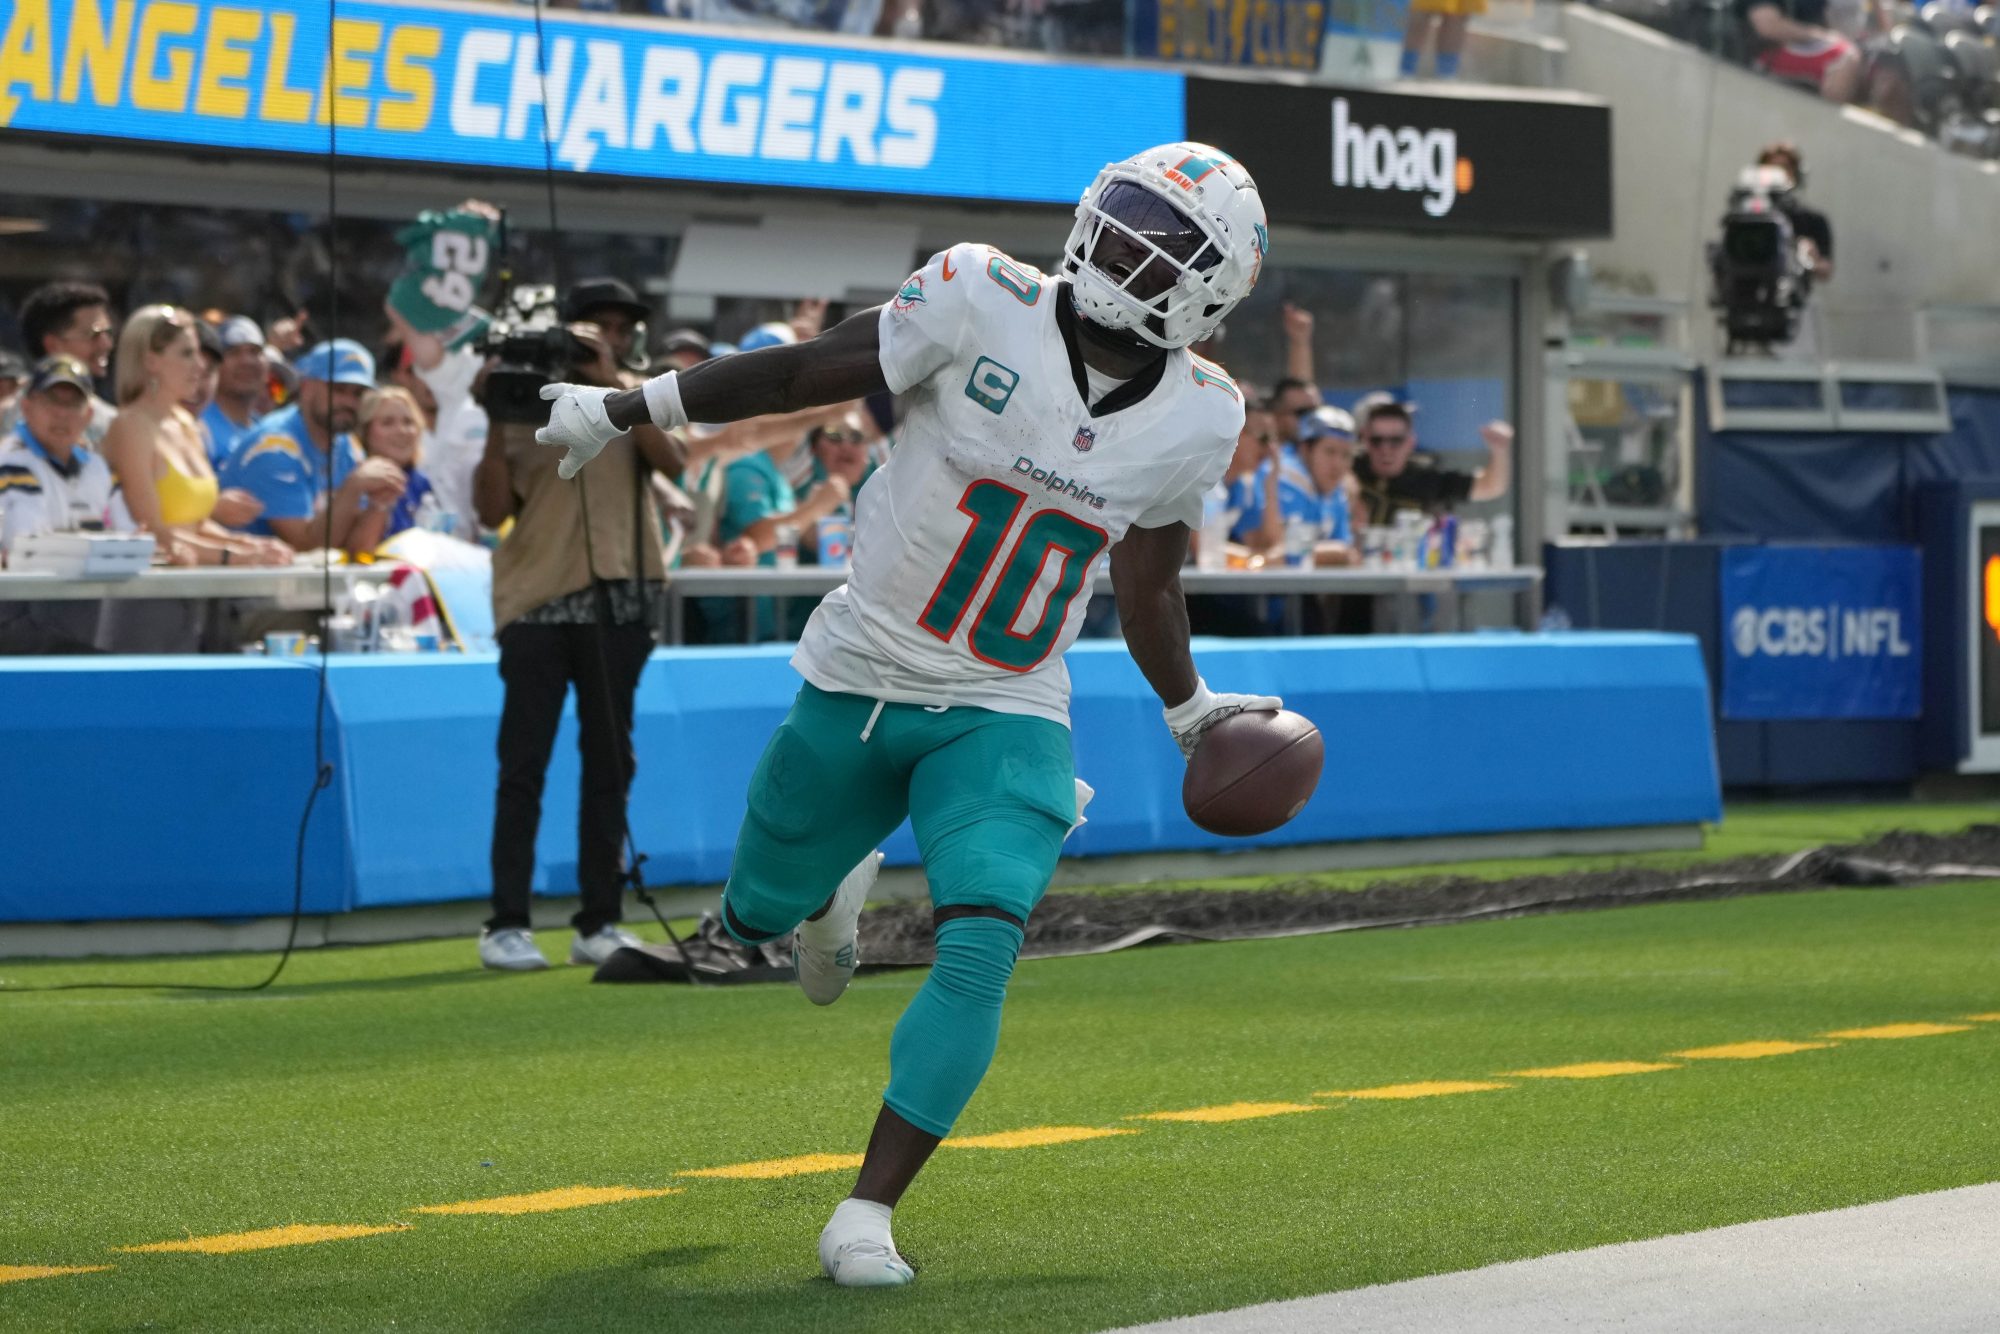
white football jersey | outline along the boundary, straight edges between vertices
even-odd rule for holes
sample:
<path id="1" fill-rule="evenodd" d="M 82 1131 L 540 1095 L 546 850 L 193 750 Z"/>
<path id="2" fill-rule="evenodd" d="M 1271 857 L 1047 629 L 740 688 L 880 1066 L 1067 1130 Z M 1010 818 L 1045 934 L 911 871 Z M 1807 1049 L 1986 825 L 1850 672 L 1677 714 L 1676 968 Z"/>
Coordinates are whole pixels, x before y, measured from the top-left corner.
<path id="1" fill-rule="evenodd" d="M 1066 329 L 1075 327 L 1065 285 L 986 246 L 959 244 L 914 273 L 880 315 L 880 358 L 888 385 L 902 397 L 903 421 L 889 461 L 859 492 L 850 579 L 823 600 L 805 630 L 792 662 L 806 679 L 822 689 L 927 705 L 974 706 L 1068 722 L 1069 678 L 1061 657 L 1079 633 L 1096 571 L 1129 528 L 1200 523 L 1202 497 L 1223 476 L 1244 417 L 1239 390 L 1220 369 L 1179 349 L 1090 408 L 1083 364 Z"/>

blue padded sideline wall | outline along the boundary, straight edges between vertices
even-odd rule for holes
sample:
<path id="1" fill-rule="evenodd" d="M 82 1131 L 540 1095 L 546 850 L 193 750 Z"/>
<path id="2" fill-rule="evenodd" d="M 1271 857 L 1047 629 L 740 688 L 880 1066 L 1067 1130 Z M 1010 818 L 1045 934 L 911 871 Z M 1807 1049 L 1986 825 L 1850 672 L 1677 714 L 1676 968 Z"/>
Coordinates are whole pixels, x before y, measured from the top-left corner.
<path id="1" fill-rule="evenodd" d="M 259 916 L 290 912 L 300 815 L 314 778 L 312 728 L 318 681 L 304 663 L 254 658 L 105 658 L 0 659 L 0 806 L 8 817 L 7 849 L 0 857 L 0 921 Z M 351 909 L 351 833 L 341 784 L 318 795 L 305 847 L 304 909 L 314 914 Z M 326 729 L 327 757 L 344 772 L 338 721 L 330 704 Z"/>
<path id="2" fill-rule="evenodd" d="M 1193 828 L 1179 806 L 1182 765 L 1150 692 L 1120 644 L 1087 644 L 1070 653 L 1078 770 L 1100 793 L 1068 851 L 1075 855 L 1715 820 L 1720 812 L 1706 679 L 1696 641 L 1683 635 L 1597 635 L 1197 641 L 1197 662 L 1216 689 L 1277 693 L 1323 728 L 1328 768 L 1313 802 L 1285 829 L 1256 840 L 1223 840 Z M 313 672 L 307 664 L 241 659 L 77 659 L 0 665 L 0 794 L 33 852 L 10 862 L 0 885 L 0 921 L 280 914 L 290 908 L 290 845 L 310 773 Z M 484 898 L 496 763 L 493 745 L 502 689 L 493 655 L 461 657 L 335 657 L 330 668 L 331 728 L 341 775 L 312 822 L 309 911 Z M 652 884 L 712 882 L 725 878 L 750 771 L 798 686 L 785 648 L 658 650 L 642 678 L 635 721 L 639 766 L 630 817 Z M 573 715 L 560 732 L 545 789 L 537 889 L 574 892 L 577 764 Z M 913 864 L 917 853 L 906 825 L 886 845 L 892 862 Z"/>

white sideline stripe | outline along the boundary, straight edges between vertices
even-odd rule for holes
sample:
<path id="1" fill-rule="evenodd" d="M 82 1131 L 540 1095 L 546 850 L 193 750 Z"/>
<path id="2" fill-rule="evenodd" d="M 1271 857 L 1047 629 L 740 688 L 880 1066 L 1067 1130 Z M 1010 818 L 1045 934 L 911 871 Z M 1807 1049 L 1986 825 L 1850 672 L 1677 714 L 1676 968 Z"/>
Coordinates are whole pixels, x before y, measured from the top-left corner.
<path id="1" fill-rule="evenodd" d="M 1577 1251 L 1465 1271 L 1131 1327 L 1121 1334 L 1332 1334 L 1514 1334 L 1518 1331 L 1617 1331 L 1621 1334 L 1781 1334 L 1790 1330 L 1823 1334 L 1939 1334 L 2000 1329 L 2000 1183 L 1912 1196 L 1880 1203 Z"/>

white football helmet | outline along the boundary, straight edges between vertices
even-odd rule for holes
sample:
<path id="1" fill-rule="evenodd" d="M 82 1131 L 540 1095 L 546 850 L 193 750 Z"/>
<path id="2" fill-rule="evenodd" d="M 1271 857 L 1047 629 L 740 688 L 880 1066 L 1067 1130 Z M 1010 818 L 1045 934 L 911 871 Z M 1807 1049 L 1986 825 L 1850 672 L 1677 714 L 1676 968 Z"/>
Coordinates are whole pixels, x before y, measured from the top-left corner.
<path id="1" fill-rule="evenodd" d="M 1077 312 L 1102 327 L 1129 332 L 1160 348 L 1182 348 L 1209 335 L 1254 285 L 1268 248 L 1267 218 L 1254 182 L 1240 163 L 1209 145 L 1183 141 L 1159 146 L 1105 167 L 1082 196 L 1065 250 L 1064 268 L 1070 275 Z"/>

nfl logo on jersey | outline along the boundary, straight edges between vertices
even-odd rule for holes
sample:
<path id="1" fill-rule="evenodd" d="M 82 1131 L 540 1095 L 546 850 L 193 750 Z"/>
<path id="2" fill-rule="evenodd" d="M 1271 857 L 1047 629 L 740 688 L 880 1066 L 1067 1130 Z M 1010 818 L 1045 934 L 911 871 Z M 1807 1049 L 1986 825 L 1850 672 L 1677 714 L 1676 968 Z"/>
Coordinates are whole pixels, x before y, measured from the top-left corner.
<path id="1" fill-rule="evenodd" d="M 1082 426 L 1078 428 L 1072 443 L 1077 452 L 1088 452 L 1094 445 L 1096 438 L 1096 433 L 1094 429 L 1087 426 Z"/>

